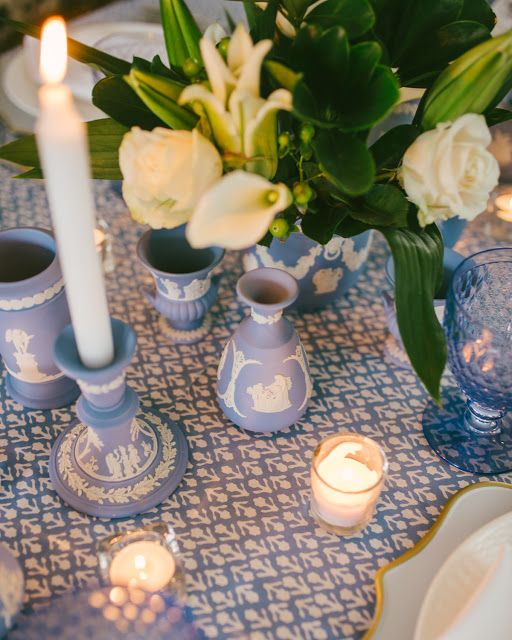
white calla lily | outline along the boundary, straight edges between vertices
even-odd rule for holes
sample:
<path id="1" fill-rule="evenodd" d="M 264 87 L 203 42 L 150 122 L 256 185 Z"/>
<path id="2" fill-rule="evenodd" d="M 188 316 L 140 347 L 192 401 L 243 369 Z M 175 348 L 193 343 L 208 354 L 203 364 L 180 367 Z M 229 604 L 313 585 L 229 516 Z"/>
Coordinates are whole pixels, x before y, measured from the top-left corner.
<path id="1" fill-rule="evenodd" d="M 186 231 L 188 241 L 193 247 L 200 248 L 215 245 L 234 250 L 243 249 L 253 245 L 263 237 L 276 214 L 286 209 L 292 203 L 292 197 L 287 187 L 283 183 L 275 184 L 258 175 L 241 171 L 236 171 L 226 175 L 203 195 L 193 212 Z"/>

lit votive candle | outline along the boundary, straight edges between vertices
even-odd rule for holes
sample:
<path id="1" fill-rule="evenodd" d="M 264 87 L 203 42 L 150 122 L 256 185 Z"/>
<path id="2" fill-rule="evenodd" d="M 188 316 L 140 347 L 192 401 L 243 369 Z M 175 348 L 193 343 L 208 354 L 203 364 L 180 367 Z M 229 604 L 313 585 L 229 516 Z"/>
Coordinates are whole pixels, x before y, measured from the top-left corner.
<path id="1" fill-rule="evenodd" d="M 185 591 L 185 576 L 176 541 L 174 531 L 167 524 L 159 523 L 142 529 L 112 536 L 102 541 L 98 549 L 100 568 L 105 582 L 110 585 L 115 586 L 141 589 L 148 592 L 171 590 L 176 592 L 178 596 L 183 596 Z"/>
<path id="2" fill-rule="evenodd" d="M 112 585 L 127 587 L 138 587 L 151 592 L 159 591 L 165 588 L 171 581 L 174 575 L 176 567 L 173 555 L 157 542 L 147 541 L 139 541 L 127 545 L 116 554 L 111 563 L 109 573 L 110 581 Z"/>
<path id="3" fill-rule="evenodd" d="M 495 205 L 497 209 L 496 215 L 503 220 L 508 222 L 512 222 L 512 193 L 506 193 L 497 197 L 495 201 Z"/>
<path id="4" fill-rule="evenodd" d="M 345 432 L 327 438 L 320 443 L 314 453 L 311 471 L 311 511 L 319 525 L 328 531 L 341 535 L 349 535 L 357 532 L 364 528 L 372 518 L 377 500 L 382 489 L 387 469 L 387 462 L 384 452 L 372 439 L 352 433 Z"/>

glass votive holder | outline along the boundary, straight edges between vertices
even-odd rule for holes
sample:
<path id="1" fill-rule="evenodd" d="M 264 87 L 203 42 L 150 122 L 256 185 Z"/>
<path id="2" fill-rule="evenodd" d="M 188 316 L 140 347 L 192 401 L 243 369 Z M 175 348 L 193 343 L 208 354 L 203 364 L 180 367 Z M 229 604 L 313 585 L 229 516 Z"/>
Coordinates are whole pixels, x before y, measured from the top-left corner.
<path id="1" fill-rule="evenodd" d="M 98 557 L 101 577 L 105 585 L 140 589 L 148 592 L 169 591 L 182 600 L 186 594 L 186 576 L 174 530 L 166 523 L 157 523 L 139 529 L 116 534 L 102 540 L 98 546 Z"/>
<path id="2" fill-rule="evenodd" d="M 342 432 L 322 440 L 314 451 L 311 469 L 311 512 L 316 521 L 323 529 L 338 535 L 352 535 L 364 529 L 370 521 L 374 514 L 376 503 L 382 490 L 388 467 L 387 459 L 381 447 L 370 438 L 349 432 Z"/>

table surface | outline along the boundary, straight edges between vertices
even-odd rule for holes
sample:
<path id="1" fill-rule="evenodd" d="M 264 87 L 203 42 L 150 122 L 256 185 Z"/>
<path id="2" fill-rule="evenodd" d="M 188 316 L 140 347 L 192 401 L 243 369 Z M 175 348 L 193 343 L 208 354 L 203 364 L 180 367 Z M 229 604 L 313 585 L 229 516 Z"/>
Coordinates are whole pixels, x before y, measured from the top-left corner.
<path id="1" fill-rule="evenodd" d="M 309 357 L 315 390 L 309 411 L 298 424 L 280 433 L 260 436 L 241 431 L 226 420 L 218 409 L 213 392 L 216 367 L 221 349 L 247 311 L 236 299 L 235 284 L 241 270 L 237 254 L 226 256 L 218 303 L 214 306 L 212 330 L 202 343 L 186 346 L 171 346 L 158 332 L 156 317 L 139 292 L 139 286 L 149 280 L 135 259 L 135 245 L 142 229 L 132 222 L 114 184 L 98 181 L 94 186 L 98 213 L 110 223 L 117 267 L 107 278 L 111 314 L 132 324 L 138 339 L 138 351 L 128 372 L 128 381 L 147 405 L 157 405 L 184 429 L 190 448 L 190 463 L 181 485 L 162 505 L 136 518 L 115 521 L 88 517 L 66 507 L 52 489 L 48 476 L 48 455 L 58 433 L 75 419 L 73 407 L 51 411 L 27 411 L 6 396 L 4 384 L 0 389 L 0 537 L 19 558 L 26 580 L 25 612 L 63 593 L 93 585 L 98 581 L 97 541 L 115 532 L 163 520 L 174 527 L 186 563 L 188 602 L 208 638 L 268 640 L 361 638 L 372 619 L 375 603 L 374 575 L 377 569 L 408 550 L 429 530 L 447 499 L 459 489 L 480 479 L 447 466 L 428 448 L 421 429 L 421 416 L 429 399 L 412 372 L 389 365 L 384 356 L 385 322 L 379 294 L 384 285 L 385 248 L 379 238 L 374 244 L 365 274 L 344 300 L 320 312 L 289 315 L 300 334 Z M 308 512 L 309 469 L 312 452 L 319 440 L 342 429 L 351 429 L 378 440 L 389 458 L 389 477 L 374 519 L 363 533 L 343 540 L 316 527 Z M 51 226 L 43 185 L 36 181 L 11 181 L 12 168 L 0 164 L 0 226 Z M 512 243 L 512 225 L 498 224 L 489 212 L 470 225 L 458 248 L 463 254 L 496 244 L 496 240 Z M 512 473 L 493 478 L 512 482 Z"/>

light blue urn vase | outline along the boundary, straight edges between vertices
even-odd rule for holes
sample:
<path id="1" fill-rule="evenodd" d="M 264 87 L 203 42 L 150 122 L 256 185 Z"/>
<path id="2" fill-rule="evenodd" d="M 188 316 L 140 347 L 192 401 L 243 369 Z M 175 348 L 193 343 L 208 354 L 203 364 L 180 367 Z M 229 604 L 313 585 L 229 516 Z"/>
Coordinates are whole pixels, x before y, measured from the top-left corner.
<path id="1" fill-rule="evenodd" d="M 312 391 L 312 386 L 306 353 L 293 326 L 283 315 L 283 310 L 294 302 L 298 295 L 298 285 L 294 278 L 284 271 L 272 268 L 261 268 L 245 274 L 238 280 L 237 291 L 239 298 L 250 306 L 252 312 L 242 322 L 224 348 L 218 368 L 217 394 L 219 405 L 226 416 L 237 425 L 248 430 L 258 432 L 272 432 L 291 426 L 303 415 L 308 406 Z"/>
<path id="2" fill-rule="evenodd" d="M 7 371 L 6 389 L 9 396 L 24 406 L 37 409 L 51 409 L 68 405 L 78 397 L 80 391 L 74 381 L 66 377 L 53 360 L 53 345 L 60 332 L 71 320 L 64 290 L 64 284 L 56 251 L 55 241 L 50 232 L 40 229 L 27 227 L 6 229 L 0 232 L 0 353 Z"/>
<path id="3" fill-rule="evenodd" d="M 294 233 L 284 242 L 274 238 L 269 248 L 256 244 L 243 254 L 243 264 L 245 272 L 264 267 L 284 270 L 298 281 L 298 295 L 294 306 L 301 309 L 310 309 L 322 307 L 337 300 L 356 284 L 367 258 L 371 243 L 371 232 L 366 232 L 352 238 L 343 238 L 336 236 L 325 246 L 318 243 L 301 233 Z"/>

